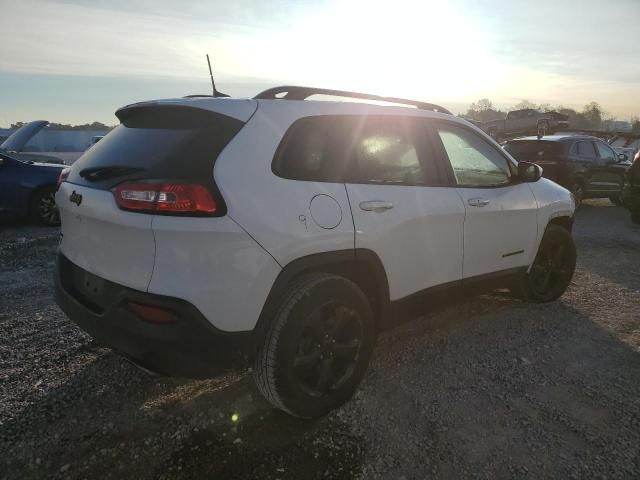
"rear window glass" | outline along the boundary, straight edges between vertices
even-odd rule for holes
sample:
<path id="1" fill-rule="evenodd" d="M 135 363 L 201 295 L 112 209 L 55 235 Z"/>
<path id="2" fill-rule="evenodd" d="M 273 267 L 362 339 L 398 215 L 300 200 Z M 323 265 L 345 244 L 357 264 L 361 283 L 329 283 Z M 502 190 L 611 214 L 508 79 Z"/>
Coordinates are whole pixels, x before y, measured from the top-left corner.
<path id="1" fill-rule="evenodd" d="M 375 183 L 413 185 L 432 185 L 438 183 L 438 173 L 431 152 L 426 143 L 426 129 L 420 118 L 391 116 L 317 116 L 298 120 L 288 131 L 275 156 L 272 169 L 276 175 L 289 179 L 320 182 Z"/>
<path id="2" fill-rule="evenodd" d="M 536 140 L 532 141 L 520 141 L 507 143 L 503 148 L 517 160 L 527 160 L 544 159 L 558 155 L 562 153 L 562 144 L 558 142 L 541 141 Z"/>
<path id="3" fill-rule="evenodd" d="M 193 180 L 206 185 L 213 184 L 212 169 L 217 156 L 244 124 L 240 121 L 212 112 L 199 109 L 180 107 L 152 107 L 135 109 L 122 119 L 122 123 L 97 143 L 90 147 L 72 167 L 68 181 L 98 188 L 110 188 L 121 181 L 137 178 L 164 178 Z"/>

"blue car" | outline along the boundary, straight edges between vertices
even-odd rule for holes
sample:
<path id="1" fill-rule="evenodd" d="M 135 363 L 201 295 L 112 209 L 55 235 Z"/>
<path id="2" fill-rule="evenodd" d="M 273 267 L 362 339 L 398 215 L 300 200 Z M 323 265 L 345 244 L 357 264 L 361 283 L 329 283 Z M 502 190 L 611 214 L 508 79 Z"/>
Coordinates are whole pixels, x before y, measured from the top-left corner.
<path id="1" fill-rule="evenodd" d="M 57 182 L 64 165 L 43 163 L 19 160 L 7 154 L 0 152 L 0 220 L 30 217 L 43 225 L 54 226 L 61 224 L 54 197 L 57 186 Z"/>

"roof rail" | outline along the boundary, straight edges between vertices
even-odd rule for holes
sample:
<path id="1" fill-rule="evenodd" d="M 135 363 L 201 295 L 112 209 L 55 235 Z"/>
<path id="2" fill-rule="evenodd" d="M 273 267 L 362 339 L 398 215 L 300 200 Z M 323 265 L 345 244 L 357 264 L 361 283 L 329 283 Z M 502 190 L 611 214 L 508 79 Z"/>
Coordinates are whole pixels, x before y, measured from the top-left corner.
<path id="1" fill-rule="evenodd" d="M 304 100 L 313 95 L 325 95 L 352 98 L 363 99 L 414 106 L 419 109 L 448 114 L 452 113 L 439 105 L 401 98 L 389 97 L 384 97 L 376 95 L 347 91 L 308 87 L 296 86 L 280 86 L 265 90 L 254 97 L 254 99 L 274 99 L 297 100 Z"/>

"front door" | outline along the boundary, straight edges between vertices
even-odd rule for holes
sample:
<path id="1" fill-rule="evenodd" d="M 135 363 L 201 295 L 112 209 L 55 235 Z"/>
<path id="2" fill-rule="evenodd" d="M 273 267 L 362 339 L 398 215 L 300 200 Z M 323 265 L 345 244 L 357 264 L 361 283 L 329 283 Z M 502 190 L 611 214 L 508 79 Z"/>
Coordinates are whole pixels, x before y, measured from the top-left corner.
<path id="1" fill-rule="evenodd" d="M 350 169 L 346 185 L 355 225 L 355 247 L 373 250 L 379 255 L 387 274 L 391 300 L 396 300 L 433 286 L 461 280 L 462 276 L 464 205 L 455 190 L 446 187 L 445 170 L 438 163 L 432 146 L 427 140 L 425 120 L 416 117 L 378 116 L 369 117 L 345 131 L 353 132 L 350 142 Z"/>
<path id="2" fill-rule="evenodd" d="M 466 126 L 451 122 L 437 122 L 436 129 L 453 172 L 456 191 L 463 201 L 466 211 L 464 226 L 464 250 L 463 277 L 468 278 L 528 266 L 534 258 L 538 235 L 537 216 L 537 203 L 528 184 L 517 182 L 512 173 L 511 162 L 499 148 Z"/>
<path id="3" fill-rule="evenodd" d="M 598 155 L 597 166 L 593 173 L 591 180 L 592 190 L 604 193 L 613 194 L 617 194 L 621 193 L 623 182 L 623 178 L 626 167 L 618 165 L 618 157 L 615 151 L 608 145 L 601 141 L 594 142 Z"/>

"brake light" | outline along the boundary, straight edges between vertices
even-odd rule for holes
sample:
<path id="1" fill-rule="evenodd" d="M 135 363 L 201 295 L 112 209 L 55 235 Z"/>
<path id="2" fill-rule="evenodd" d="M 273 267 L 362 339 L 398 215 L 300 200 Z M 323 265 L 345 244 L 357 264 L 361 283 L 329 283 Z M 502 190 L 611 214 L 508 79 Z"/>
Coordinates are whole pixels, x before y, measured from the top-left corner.
<path id="1" fill-rule="evenodd" d="M 217 210 L 217 205 L 207 188 L 198 184 L 153 182 L 125 182 L 119 185 L 112 190 L 116 203 L 120 209 L 141 212 L 179 214 L 214 214 Z"/>
<path id="2" fill-rule="evenodd" d="M 62 169 L 61 171 L 57 181 L 56 190 L 57 191 L 60 187 L 62 183 L 66 180 L 68 176 L 70 171 L 69 167 Z"/>

